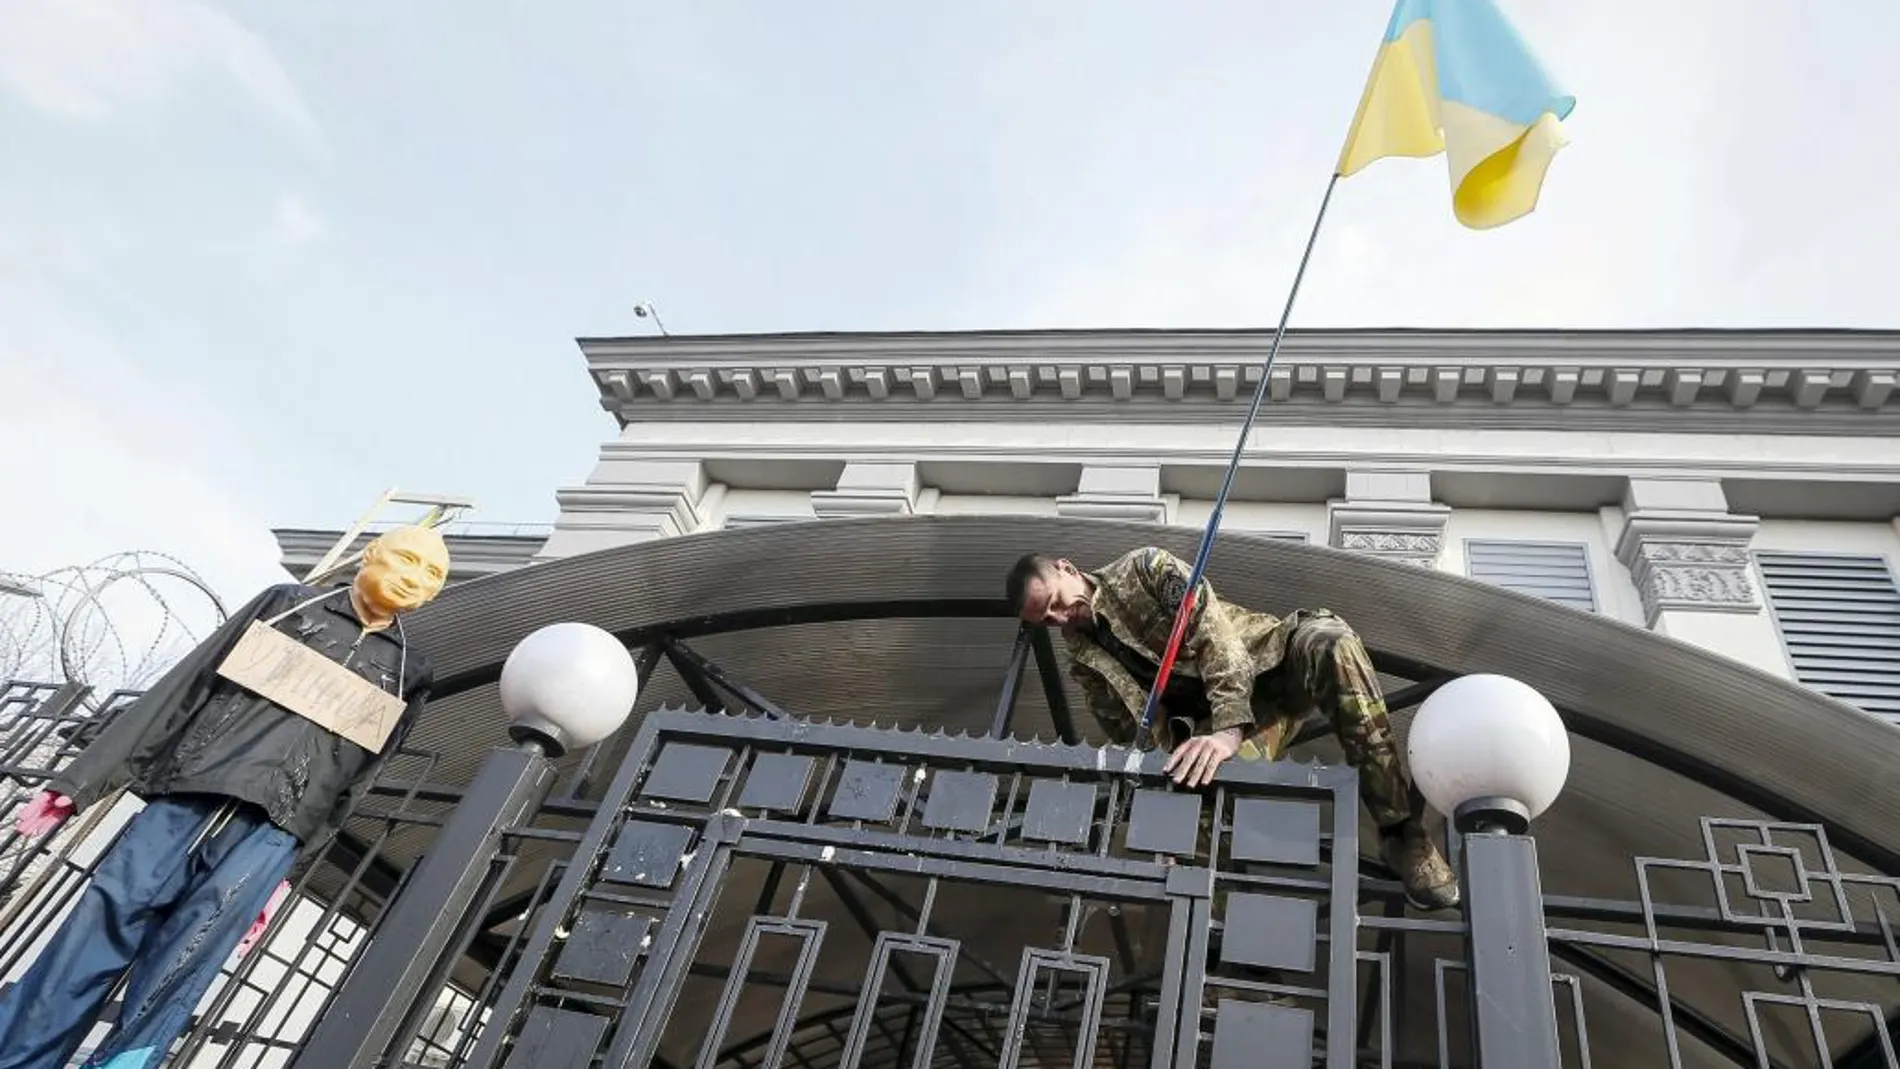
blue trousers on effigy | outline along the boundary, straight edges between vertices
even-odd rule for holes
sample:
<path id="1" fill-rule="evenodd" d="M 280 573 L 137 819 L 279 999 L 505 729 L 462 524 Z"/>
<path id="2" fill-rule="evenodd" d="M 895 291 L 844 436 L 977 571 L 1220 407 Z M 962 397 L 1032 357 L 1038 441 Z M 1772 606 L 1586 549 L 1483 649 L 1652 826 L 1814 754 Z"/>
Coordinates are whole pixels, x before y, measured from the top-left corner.
<path id="1" fill-rule="evenodd" d="M 260 809 L 223 799 L 160 797 L 135 816 L 100 862 L 74 910 L 18 983 L 0 994 L 0 1069 L 62 1069 L 92 1027 L 116 983 L 130 970 L 121 1017 L 102 1045 L 86 1060 L 85 1069 L 150 1069 L 160 1064 L 188 1025 L 191 1014 L 296 858 L 296 838 L 270 824 Z M 192 847 L 228 804 L 236 809 L 222 828 Z"/>

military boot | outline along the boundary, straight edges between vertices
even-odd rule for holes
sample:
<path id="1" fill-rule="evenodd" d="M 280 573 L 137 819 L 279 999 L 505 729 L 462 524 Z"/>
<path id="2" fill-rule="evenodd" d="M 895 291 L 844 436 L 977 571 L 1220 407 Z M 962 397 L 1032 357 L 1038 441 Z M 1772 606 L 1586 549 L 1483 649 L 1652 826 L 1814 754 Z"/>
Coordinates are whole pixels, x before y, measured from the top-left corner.
<path id="1" fill-rule="evenodd" d="M 1460 900 L 1460 892 L 1455 875 L 1433 839 L 1419 820 L 1409 820 L 1395 828 L 1381 832 L 1381 857 L 1385 864 L 1399 876 L 1409 903 L 1422 910 L 1438 910 L 1456 906 Z"/>

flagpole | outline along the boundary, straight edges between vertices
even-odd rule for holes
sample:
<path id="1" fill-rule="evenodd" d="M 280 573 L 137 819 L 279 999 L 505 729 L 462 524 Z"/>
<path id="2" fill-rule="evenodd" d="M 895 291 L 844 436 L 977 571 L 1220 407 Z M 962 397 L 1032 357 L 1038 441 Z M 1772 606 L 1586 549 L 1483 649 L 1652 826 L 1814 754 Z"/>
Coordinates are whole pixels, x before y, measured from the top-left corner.
<path id="1" fill-rule="evenodd" d="M 1290 317 L 1340 175 L 1336 169 L 1328 183 L 1284 304 L 1283 311 L 1263 365 L 1258 383 L 1204 531 L 1181 604 L 1177 611 L 1170 636 L 1144 707 L 1137 736 L 1138 742 L 1147 737 L 1159 699 L 1169 681 L 1188 622 L 1193 613 L 1199 588 L 1247 442 L 1267 394 L 1276 357 L 1285 335 Z"/>

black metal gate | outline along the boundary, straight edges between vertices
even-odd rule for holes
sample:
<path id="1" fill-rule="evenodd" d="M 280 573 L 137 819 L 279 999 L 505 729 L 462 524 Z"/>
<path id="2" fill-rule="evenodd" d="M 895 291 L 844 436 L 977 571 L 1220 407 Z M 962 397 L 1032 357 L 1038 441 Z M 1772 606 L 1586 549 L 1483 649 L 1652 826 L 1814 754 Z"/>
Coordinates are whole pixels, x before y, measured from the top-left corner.
<path id="1" fill-rule="evenodd" d="M 1696 1069 L 1900 1069 L 1900 875 L 1837 847 L 1827 826 L 1724 805 L 1731 817 L 1668 813 L 1662 823 L 1698 829 L 1687 853 L 1628 855 L 1622 897 L 1578 897 L 1578 888 L 1520 889 L 1502 911 L 1409 916 L 1390 874 L 1357 853 L 1358 805 L 1350 771 L 1314 765 L 1229 763 L 1215 791 L 1174 791 L 1150 759 L 1129 764 L 1126 750 L 663 710 L 632 734 L 576 757 L 559 788 L 544 757 L 499 749 L 464 788 L 435 773 L 441 755 L 406 749 L 378 780 L 369 802 L 308 873 L 257 952 L 233 962 L 166 1065 L 196 1069 L 361 1069 L 722 1067 L 1149 1066 L 1500 1068 L 1481 1058 L 1473 1009 L 1550 998 L 1526 986 L 1476 992 L 1466 961 L 1540 930 L 1549 949 L 1563 1069 L 1656 1065 Z M 18 968 L 83 885 L 113 829 L 102 827 L 89 848 L 65 857 L 77 829 L 36 843 L 0 833 L 0 976 Z M 0 684 L 0 772 L 17 807 L 104 724 L 125 695 L 86 705 L 84 688 Z"/>
<path id="2" fill-rule="evenodd" d="M 1349 768 L 1237 763 L 1206 794 L 1171 790 L 1156 757 L 1115 749 L 667 711 L 650 715 L 524 946 L 466 1065 L 488 1069 L 674 1066 L 825 1069 L 946 1066 L 1348 1067 L 1354 1064 L 1357 799 Z"/>

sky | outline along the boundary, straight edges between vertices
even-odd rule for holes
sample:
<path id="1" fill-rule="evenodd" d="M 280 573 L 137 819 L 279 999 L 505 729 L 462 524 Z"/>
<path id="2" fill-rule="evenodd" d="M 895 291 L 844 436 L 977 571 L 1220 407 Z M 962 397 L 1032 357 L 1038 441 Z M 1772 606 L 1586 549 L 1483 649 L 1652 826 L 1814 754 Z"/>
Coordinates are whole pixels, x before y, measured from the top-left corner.
<path id="1" fill-rule="evenodd" d="M 0 0 L 0 502 L 0 571 L 39 572 L 134 548 L 170 553 L 205 575 L 232 606 L 281 578 L 271 526 L 343 527 L 387 487 L 474 497 L 477 520 L 551 522 L 556 487 L 581 483 L 615 425 L 599 408 L 574 337 L 652 332 L 633 307 L 652 300 L 672 332 L 1273 325 L 1389 13 L 1389 0 L 966 0 L 958 4 L 465 0 Z M 1890 41 L 1900 38 L 1900 6 L 1882 0 L 1499 0 L 1578 105 L 1537 213 L 1500 231 L 1466 232 L 1453 223 L 1443 161 L 1385 161 L 1340 184 L 1293 321 L 1298 326 L 1586 327 L 1895 325 L 1889 261 L 1900 240 Z"/>

